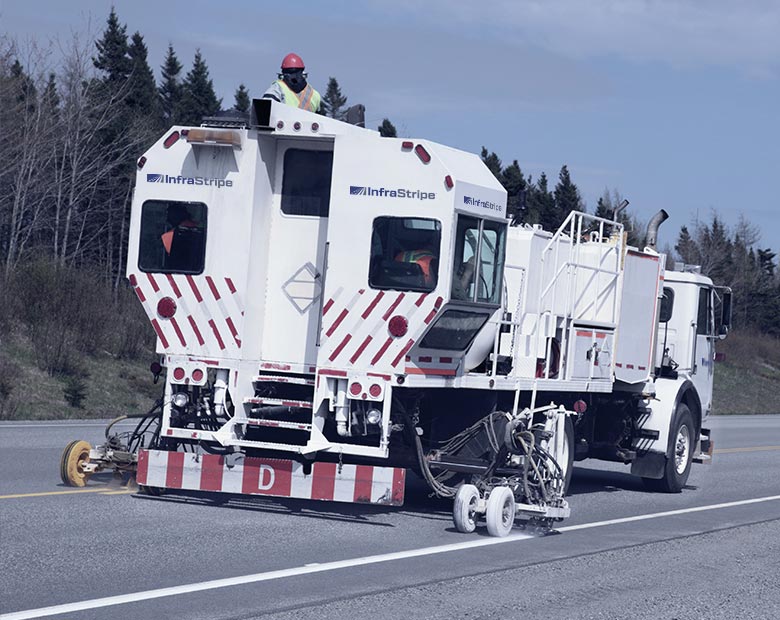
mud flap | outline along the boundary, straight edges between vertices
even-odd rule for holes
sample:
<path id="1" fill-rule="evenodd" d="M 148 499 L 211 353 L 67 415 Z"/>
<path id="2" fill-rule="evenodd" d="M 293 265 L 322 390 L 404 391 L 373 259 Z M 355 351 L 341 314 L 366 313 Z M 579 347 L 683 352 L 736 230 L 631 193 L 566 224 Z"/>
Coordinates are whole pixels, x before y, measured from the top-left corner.
<path id="1" fill-rule="evenodd" d="M 650 451 L 644 454 L 636 456 L 631 465 L 631 474 L 646 478 L 657 479 L 661 479 L 664 475 L 666 463 L 666 455 L 660 452 Z"/>

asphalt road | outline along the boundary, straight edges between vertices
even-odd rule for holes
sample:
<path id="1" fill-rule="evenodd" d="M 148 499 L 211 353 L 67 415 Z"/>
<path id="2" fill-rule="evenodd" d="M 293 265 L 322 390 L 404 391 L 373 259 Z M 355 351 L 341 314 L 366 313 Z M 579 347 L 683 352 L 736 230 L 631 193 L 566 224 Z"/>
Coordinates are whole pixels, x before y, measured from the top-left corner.
<path id="1" fill-rule="evenodd" d="M 488 538 L 483 530 L 471 535 L 458 534 L 452 527 L 449 502 L 430 499 L 421 484 L 408 482 L 406 504 L 402 509 L 262 498 L 209 498 L 181 495 L 146 498 L 123 489 L 107 475 L 95 476 L 85 490 L 66 488 L 58 480 L 61 449 L 73 438 L 100 443 L 103 427 L 94 423 L 0 423 L 0 619 L 42 616 L 51 605 L 59 618 L 97 619 L 176 618 L 421 618 L 775 618 L 780 617 L 780 416 L 718 417 L 713 422 L 717 458 L 712 466 L 695 466 L 686 489 L 679 495 L 651 494 L 623 466 L 586 461 L 575 469 L 570 496 L 572 515 L 550 536 L 518 529 L 507 539 Z"/>

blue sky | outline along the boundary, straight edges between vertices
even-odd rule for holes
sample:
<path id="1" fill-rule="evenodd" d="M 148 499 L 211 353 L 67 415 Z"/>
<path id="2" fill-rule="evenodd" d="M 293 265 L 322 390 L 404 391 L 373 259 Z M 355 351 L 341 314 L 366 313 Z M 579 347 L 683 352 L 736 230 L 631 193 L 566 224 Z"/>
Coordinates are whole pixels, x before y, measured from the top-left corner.
<path id="1" fill-rule="evenodd" d="M 150 49 L 150 63 L 158 73 L 169 41 L 187 70 L 198 47 L 207 61 L 219 96 L 230 106 L 236 86 L 243 81 L 253 95 L 260 95 L 274 78 L 281 59 L 288 51 L 297 51 L 306 63 L 311 83 L 323 92 L 329 75 L 337 78 L 350 103 L 366 104 L 368 125 L 375 127 L 388 116 L 404 136 L 426 138 L 474 152 L 485 146 L 508 164 L 516 158 L 525 173 L 537 177 L 543 170 L 554 181 L 562 164 L 567 164 L 591 212 L 604 189 L 617 190 L 632 202 L 629 210 L 645 220 L 662 207 L 672 216 L 661 230 L 660 245 L 673 244 L 680 226 L 717 212 L 728 225 L 735 225 L 741 213 L 761 231 L 760 245 L 780 253 L 780 193 L 773 187 L 780 179 L 780 2 L 773 0 L 495 0 L 480 2 L 457 0 L 330 2 L 198 1 L 0 0 L 0 32 L 24 40 L 66 40 L 72 33 L 101 32 L 112 3 L 129 32 L 141 31 Z"/>

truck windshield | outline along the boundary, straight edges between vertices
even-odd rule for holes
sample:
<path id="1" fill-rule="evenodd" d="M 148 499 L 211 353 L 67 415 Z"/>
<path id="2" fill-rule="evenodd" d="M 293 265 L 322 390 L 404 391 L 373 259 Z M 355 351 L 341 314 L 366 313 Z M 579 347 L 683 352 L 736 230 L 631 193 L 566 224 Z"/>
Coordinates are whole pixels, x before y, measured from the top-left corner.
<path id="1" fill-rule="evenodd" d="M 371 247 L 371 258 L 369 272 L 369 284 L 372 288 L 427 292 L 433 291 L 437 286 L 441 236 L 441 224 L 437 220 L 417 218 L 380 217 L 374 220 Z"/>
<path id="2" fill-rule="evenodd" d="M 206 243 L 207 209 L 204 203 L 155 200 L 148 200 L 142 205 L 139 256 L 139 269 L 143 272 L 201 274 L 204 268 Z"/>
<path id="3" fill-rule="evenodd" d="M 466 301 L 480 303 L 499 304 L 501 299 L 505 251 L 504 247 L 506 227 L 505 223 L 479 219 L 471 216 L 460 215 L 458 219 L 451 294 L 453 300 Z"/>
<path id="4" fill-rule="evenodd" d="M 284 171 L 282 185 L 281 208 L 283 213 L 290 215 L 328 217 L 329 209 L 333 156 L 332 151 L 321 151 L 289 148 L 284 154 Z"/>

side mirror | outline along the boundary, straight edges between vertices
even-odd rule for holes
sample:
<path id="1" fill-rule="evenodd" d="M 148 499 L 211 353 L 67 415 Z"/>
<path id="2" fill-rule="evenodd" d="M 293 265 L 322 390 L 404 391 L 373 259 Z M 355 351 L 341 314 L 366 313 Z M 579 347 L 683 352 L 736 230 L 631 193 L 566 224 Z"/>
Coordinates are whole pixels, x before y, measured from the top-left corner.
<path id="1" fill-rule="evenodd" d="M 718 331 L 718 336 L 720 340 L 725 339 L 729 332 L 729 326 L 725 324 L 721 324 Z"/>
<path id="2" fill-rule="evenodd" d="M 661 305 L 659 315 L 659 323 L 666 323 L 671 319 L 673 310 L 674 300 L 674 294 L 672 288 L 665 287 L 663 290 L 663 295 L 661 299 Z"/>

